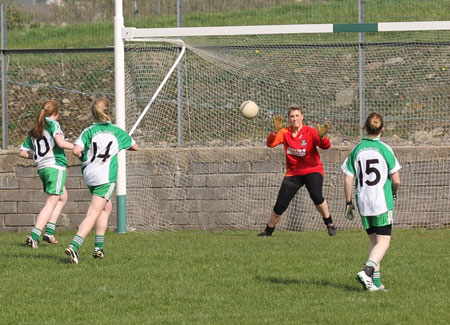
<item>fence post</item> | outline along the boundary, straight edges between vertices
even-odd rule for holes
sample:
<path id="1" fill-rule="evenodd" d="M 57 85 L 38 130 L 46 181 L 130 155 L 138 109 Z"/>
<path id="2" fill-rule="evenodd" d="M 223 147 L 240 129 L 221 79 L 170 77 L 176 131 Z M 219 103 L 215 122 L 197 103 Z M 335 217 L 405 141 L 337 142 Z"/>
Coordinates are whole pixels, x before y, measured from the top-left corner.
<path id="1" fill-rule="evenodd" d="M 7 63 L 8 59 L 5 51 L 7 48 L 7 24 L 6 5 L 3 1 L 1 4 L 1 43 L 2 55 L 1 59 L 2 67 L 1 66 L 2 100 L 1 102 L 2 106 L 2 148 L 7 150 L 8 146 L 8 107 L 7 88 L 8 90 L 7 81 Z"/>
<path id="2" fill-rule="evenodd" d="M 359 100 L 360 118 L 359 116 L 360 122 L 360 137 L 363 138 L 363 132 L 362 128 L 364 124 L 366 112 L 365 111 L 365 57 L 364 36 L 364 32 L 358 32 L 359 38 Z M 364 0 L 358 0 L 358 23 L 364 23 Z"/>
<path id="3" fill-rule="evenodd" d="M 181 60 L 177 67 L 177 100 L 178 106 L 177 110 L 178 114 L 178 145 L 183 146 L 184 131 L 183 126 L 183 119 L 184 121 L 183 114 L 183 64 Z M 183 27 L 183 11 L 182 0 L 177 0 L 177 27 Z M 181 52 L 181 47 L 180 50 Z"/>

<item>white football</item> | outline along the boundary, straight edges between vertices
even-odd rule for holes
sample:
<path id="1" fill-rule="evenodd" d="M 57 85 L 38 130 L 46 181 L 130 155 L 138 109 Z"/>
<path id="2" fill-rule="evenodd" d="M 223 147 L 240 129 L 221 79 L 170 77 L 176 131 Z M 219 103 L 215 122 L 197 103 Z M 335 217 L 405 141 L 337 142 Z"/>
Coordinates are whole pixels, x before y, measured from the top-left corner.
<path id="1" fill-rule="evenodd" d="M 259 111 L 259 107 L 258 106 L 255 102 L 251 101 L 246 101 L 242 103 L 240 108 L 243 116 L 248 119 L 252 119 L 256 117 Z"/>

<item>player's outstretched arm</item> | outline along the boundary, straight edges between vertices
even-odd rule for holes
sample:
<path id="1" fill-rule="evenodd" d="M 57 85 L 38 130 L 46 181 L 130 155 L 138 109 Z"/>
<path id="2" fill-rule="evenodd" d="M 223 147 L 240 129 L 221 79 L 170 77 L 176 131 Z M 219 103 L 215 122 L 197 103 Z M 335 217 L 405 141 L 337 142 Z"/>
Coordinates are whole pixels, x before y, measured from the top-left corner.
<path id="1" fill-rule="evenodd" d="M 73 144 L 65 140 L 61 134 L 56 134 L 54 138 L 55 138 L 55 141 L 60 148 L 64 149 L 73 150 L 74 146 Z"/>
<path id="2" fill-rule="evenodd" d="M 330 128 L 330 125 L 327 121 L 322 127 L 320 124 L 317 124 L 317 128 L 318 134 L 321 139 L 325 136 Z"/>
<path id="3" fill-rule="evenodd" d="M 284 121 L 283 122 L 283 117 L 280 115 L 275 115 L 273 118 L 273 131 L 276 133 L 280 131 L 282 129 L 286 127 L 286 125 Z"/>
<path id="4" fill-rule="evenodd" d="M 129 148 L 127 150 L 133 151 L 137 151 L 139 148 L 138 144 L 136 143 L 134 144 Z"/>
<path id="5" fill-rule="evenodd" d="M 82 153 L 83 151 L 82 147 L 78 145 L 74 145 L 73 151 L 72 152 L 76 157 L 80 158 L 82 157 Z"/>

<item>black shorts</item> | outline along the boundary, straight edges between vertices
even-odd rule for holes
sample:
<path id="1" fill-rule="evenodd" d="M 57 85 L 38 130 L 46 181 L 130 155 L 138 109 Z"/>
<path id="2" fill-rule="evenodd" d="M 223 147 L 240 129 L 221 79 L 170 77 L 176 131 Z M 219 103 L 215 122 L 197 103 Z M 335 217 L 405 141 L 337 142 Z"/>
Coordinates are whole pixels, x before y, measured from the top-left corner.
<path id="1" fill-rule="evenodd" d="M 308 191 L 311 198 L 316 206 L 322 204 L 325 200 L 322 194 L 323 179 L 323 175 L 319 173 L 312 173 L 307 175 L 299 176 L 285 176 L 281 185 L 275 206 L 274 206 L 273 210 L 277 215 L 282 215 L 288 207 L 291 201 L 300 188 L 305 185 Z"/>
<path id="2" fill-rule="evenodd" d="M 392 225 L 385 225 L 387 226 L 373 227 L 366 229 L 367 234 L 369 234 L 369 235 L 373 233 L 380 235 L 391 236 L 392 229 Z"/>

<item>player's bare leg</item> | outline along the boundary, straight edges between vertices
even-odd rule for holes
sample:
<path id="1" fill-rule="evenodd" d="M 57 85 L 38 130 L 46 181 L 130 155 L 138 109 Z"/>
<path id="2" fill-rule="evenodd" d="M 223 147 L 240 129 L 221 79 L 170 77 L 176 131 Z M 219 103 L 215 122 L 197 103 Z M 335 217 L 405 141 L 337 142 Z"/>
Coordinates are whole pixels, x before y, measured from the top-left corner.
<path id="1" fill-rule="evenodd" d="M 39 238 L 42 232 L 58 202 L 59 198 L 59 195 L 49 195 L 44 206 L 41 210 L 37 217 L 35 225 L 31 233 L 28 237 L 26 241 L 27 245 L 33 248 L 37 248 L 39 243 Z"/>
<path id="2" fill-rule="evenodd" d="M 57 244 L 58 241 L 57 241 L 55 236 L 54 235 L 55 230 L 57 221 L 60 215 L 62 210 L 66 203 L 68 198 L 66 189 L 64 186 L 63 190 L 63 194 L 59 196 L 59 199 L 46 225 L 45 229 L 45 233 L 43 237 L 43 240 L 52 244 Z"/>
<path id="3" fill-rule="evenodd" d="M 87 236 L 94 226 L 98 218 L 101 214 L 105 207 L 108 201 L 104 198 L 96 195 L 92 195 L 92 197 L 90 205 L 85 218 L 80 225 L 76 234 L 84 238 Z"/>
<path id="4" fill-rule="evenodd" d="M 328 205 L 326 200 L 324 200 L 324 202 L 319 205 L 315 205 L 315 206 L 317 210 L 321 215 L 326 226 L 327 226 L 327 230 L 329 235 L 332 236 L 336 234 L 336 229 L 335 225 L 334 225 L 330 214 Z"/>
<path id="5" fill-rule="evenodd" d="M 97 219 L 95 227 L 96 227 L 95 245 L 93 255 L 94 258 L 104 258 L 103 245 L 104 247 L 104 236 L 107 229 L 108 221 L 110 215 L 112 211 L 112 202 L 108 201 L 100 215 Z"/>
<path id="6" fill-rule="evenodd" d="M 71 263 L 78 264 L 78 255 L 77 251 L 81 246 L 87 236 L 94 226 L 98 218 L 104 209 L 108 201 L 104 198 L 96 195 L 92 195 L 91 202 L 87 212 L 86 216 L 80 225 L 78 229 L 77 233 L 74 237 L 71 244 L 66 248 L 65 252 L 71 258 Z"/>
<path id="7" fill-rule="evenodd" d="M 68 198 L 66 189 L 64 186 L 63 193 L 63 194 L 59 196 L 59 199 L 48 221 L 54 223 L 56 223 L 60 215 L 63 208 L 67 202 L 67 198 Z"/>
<path id="8" fill-rule="evenodd" d="M 271 216 L 269 220 L 268 224 L 270 227 L 274 227 L 278 224 L 282 217 L 282 215 L 279 215 L 272 211 Z"/>
<path id="9" fill-rule="evenodd" d="M 41 210 L 36 220 L 36 222 L 35 227 L 36 227 L 40 229 L 44 229 L 44 228 L 56 206 L 57 206 L 58 201 L 60 196 L 58 195 L 49 195 L 44 206 Z"/>
<path id="10" fill-rule="evenodd" d="M 386 252 L 390 245 L 390 235 L 383 235 L 372 233 L 368 235 L 370 241 L 369 248 L 368 261 L 366 262 L 364 270 L 359 272 L 357 275 L 357 278 L 363 286 L 363 288 L 372 291 L 376 291 L 381 290 L 386 291 L 384 286 L 381 282 L 380 275 L 380 264 Z"/>
<path id="11" fill-rule="evenodd" d="M 272 211 L 271 215 L 268 222 L 265 230 L 257 235 L 257 236 L 262 237 L 270 237 L 275 229 L 275 227 L 280 221 L 282 217 L 282 215 L 279 215 Z"/>
<path id="12" fill-rule="evenodd" d="M 390 245 L 390 242 L 391 236 L 384 235 L 380 235 L 373 233 L 369 235 L 370 242 L 369 251 L 369 257 L 368 259 L 376 263 L 375 271 L 379 271 L 380 269 L 380 265 L 381 261 L 383 258 Z"/>

